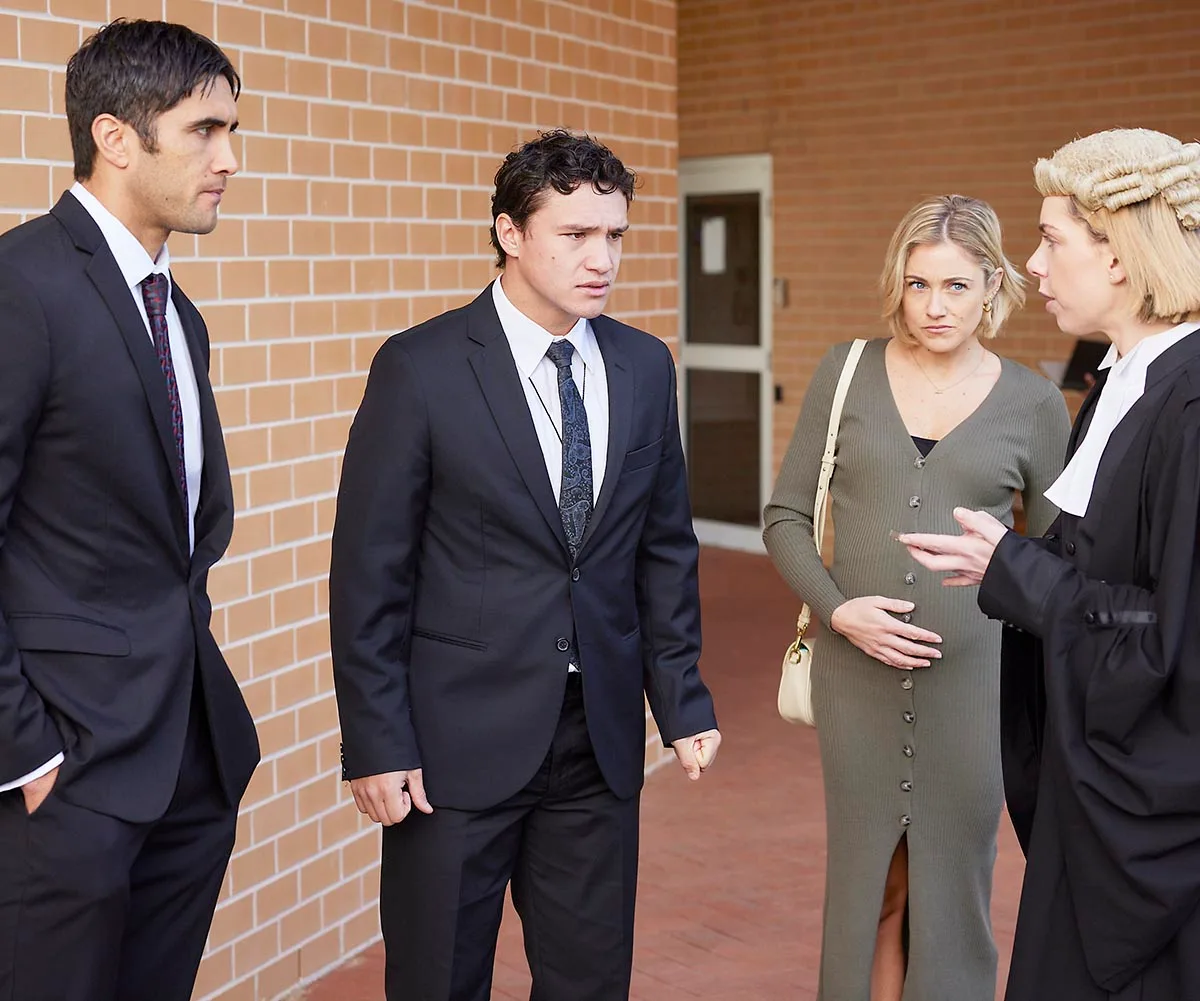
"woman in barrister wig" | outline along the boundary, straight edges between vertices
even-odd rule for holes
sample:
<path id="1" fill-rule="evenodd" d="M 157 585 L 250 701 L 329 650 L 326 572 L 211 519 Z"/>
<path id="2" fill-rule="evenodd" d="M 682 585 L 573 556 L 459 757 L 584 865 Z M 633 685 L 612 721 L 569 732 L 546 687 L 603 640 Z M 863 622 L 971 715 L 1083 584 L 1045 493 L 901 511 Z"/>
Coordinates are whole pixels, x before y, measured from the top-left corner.
<path id="1" fill-rule="evenodd" d="M 1200 996 L 1200 335 L 1200 147 L 1145 129 L 1105 131 L 1070 143 L 1035 167 L 1042 196 L 1041 243 L 1028 264 L 1062 332 L 1074 335 L 1103 334 L 1113 343 L 1106 366 L 1081 409 L 1068 448 L 1069 462 L 1046 496 L 1063 511 L 1044 539 L 1017 537 L 985 513 L 963 509 L 955 513 L 964 535 L 901 535 L 913 557 L 954 585 L 981 583 L 978 603 L 988 615 L 1006 622 L 1002 687 L 1002 734 L 1006 795 L 1028 861 L 1007 991 L 1008 1001 L 1190 1001 Z"/>

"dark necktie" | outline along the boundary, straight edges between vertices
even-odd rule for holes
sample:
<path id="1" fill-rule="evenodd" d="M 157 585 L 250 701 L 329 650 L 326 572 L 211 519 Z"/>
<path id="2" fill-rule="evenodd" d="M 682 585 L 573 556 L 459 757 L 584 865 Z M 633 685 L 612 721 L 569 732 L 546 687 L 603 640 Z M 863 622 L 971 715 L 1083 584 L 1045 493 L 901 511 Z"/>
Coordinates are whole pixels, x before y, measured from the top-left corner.
<path id="1" fill-rule="evenodd" d="M 557 367 L 558 386 L 561 409 L 562 472 L 559 499 L 560 514 L 572 558 L 576 556 L 593 509 L 593 484 L 590 437 L 585 407 L 572 376 L 571 365 L 574 348 L 568 340 L 553 341 L 546 354 Z"/>
<path id="2" fill-rule="evenodd" d="M 176 453 L 178 479 L 186 508 L 188 504 L 188 497 L 184 445 L 184 429 L 182 408 L 171 353 L 167 317 L 167 308 L 169 285 L 167 277 L 160 273 L 153 273 L 140 283 L 144 303 L 160 366 L 166 381 Z"/>

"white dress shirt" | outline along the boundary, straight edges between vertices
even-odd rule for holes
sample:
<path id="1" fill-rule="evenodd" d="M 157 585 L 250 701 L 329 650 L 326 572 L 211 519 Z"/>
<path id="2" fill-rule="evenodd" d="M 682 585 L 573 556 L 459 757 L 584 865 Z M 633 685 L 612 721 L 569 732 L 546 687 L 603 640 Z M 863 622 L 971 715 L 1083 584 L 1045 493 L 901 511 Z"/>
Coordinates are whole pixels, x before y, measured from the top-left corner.
<path id="1" fill-rule="evenodd" d="M 556 338 L 517 309 L 504 294 L 501 278 L 493 282 L 493 300 L 517 367 L 543 455 L 556 503 L 559 499 L 562 471 L 561 407 L 556 366 L 545 353 Z M 565 336 L 574 348 L 571 370 L 587 414 L 592 463 L 593 503 L 598 499 L 606 469 L 609 414 L 608 388 L 603 358 L 588 320 L 581 318 Z"/>
<path id="2" fill-rule="evenodd" d="M 198 389 L 195 374 L 180 318 L 170 295 L 170 284 L 168 290 L 167 321 L 170 347 L 184 423 L 184 453 L 187 484 L 189 552 L 194 545 L 194 522 L 198 505 L 203 463 L 203 444 Z M 168 249 L 163 246 L 156 260 L 152 259 L 145 249 L 123 224 L 87 189 L 77 182 L 69 190 L 98 225 L 128 287 L 152 343 L 153 337 L 140 286 L 141 281 L 154 272 L 163 273 L 170 282 Z M 60 753 L 45 764 L 20 778 L 0 786 L 0 792 L 20 787 L 42 776 L 62 764 L 65 755 Z"/>
<path id="3" fill-rule="evenodd" d="M 557 366 L 545 354 L 556 338 L 509 302 L 499 277 L 493 284 L 493 300 L 521 380 L 556 502 L 560 498 L 562 470 L 562 425 Z M 574 348 L 571 366 L 572 377 L 582 398 L 587 416 L 592 465 L 593 505 L 598 499 L 606 469 L 609 415 L 607 377 L 602 355 L 590 324 L 581 317 L 565 336 Z M 568 672 L 578 671 L 577 664 L 568 663 Z"/>
<path id="4" fill-rule="evenodd" d="M 1082 518 L 1087 511 L 1100 461 L 1112 434 L 1128 412 L 1144 394 L 1147 372 L 1152 363 L 1167 350 L 1200 328 L 1195 322 L 1186 322 L 1166 331 L 1144 338 L 1125 356 L 1119 357 L 1114 344 L 1098 368 L 1111 370 L 1096 402 L 1090 424 L 1084 438 L 1060 476 L 1045 492 L 1046 498 L 1065 512 Z"/>

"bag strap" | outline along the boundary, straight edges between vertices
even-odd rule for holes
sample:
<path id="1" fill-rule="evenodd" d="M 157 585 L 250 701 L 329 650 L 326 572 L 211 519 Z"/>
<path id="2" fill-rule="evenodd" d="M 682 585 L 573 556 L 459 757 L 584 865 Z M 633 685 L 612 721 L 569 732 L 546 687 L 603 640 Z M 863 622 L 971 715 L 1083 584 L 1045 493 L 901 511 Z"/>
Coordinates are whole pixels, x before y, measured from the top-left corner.
<path id="1" fill-rule="evenodd" d="M 836 449 L 843 408 L 850 385 L 867 341 L 863 339 L 856 339 L 852 343 L 837 384 L 832 404 L 813 510 L 813 529 L 815 546 L 819 557 L 821 553 L 827 512 L 829 486 L 836 464 Z M 804 602 L 797 623 L 797 641 L 803 638 L 811 619 L 811 611 L 808 604 Z"/>

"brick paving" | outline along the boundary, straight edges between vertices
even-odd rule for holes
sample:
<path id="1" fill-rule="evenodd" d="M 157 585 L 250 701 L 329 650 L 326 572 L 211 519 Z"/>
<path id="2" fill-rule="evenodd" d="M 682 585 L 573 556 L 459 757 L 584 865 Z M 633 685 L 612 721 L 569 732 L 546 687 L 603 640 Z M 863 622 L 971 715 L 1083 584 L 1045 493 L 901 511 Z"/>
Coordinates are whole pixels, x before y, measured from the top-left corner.
<path id="1" fill-rule="evenodd" d="M 797 608 L 765 557 L 713 549 L 703 553 L 701 572 L 705 638 L 704 675 L 713 691 L 725 741 L 718 763 L 699 783 L 690 784 L 672 762 L 649 777 L 643 797 L 642 841 L 633 1001 L 774 1001 L 815 999 L 823 886 L 824 812 L 815 732 L 782 723 L 773 710 L 779 663 Z M 382 948 L 377 945 L 303 992 L 304 1001 L 382 1001 Z M 1023 863 L 1006 818 L 1002 823 L 993 908 L 994 927 L 1001 954 L 1001 983 L 1008 960 Z M 530 993 L 517 919 L 510 909 L 501 931 L 492 1001 L 525 1001 Z"/>

